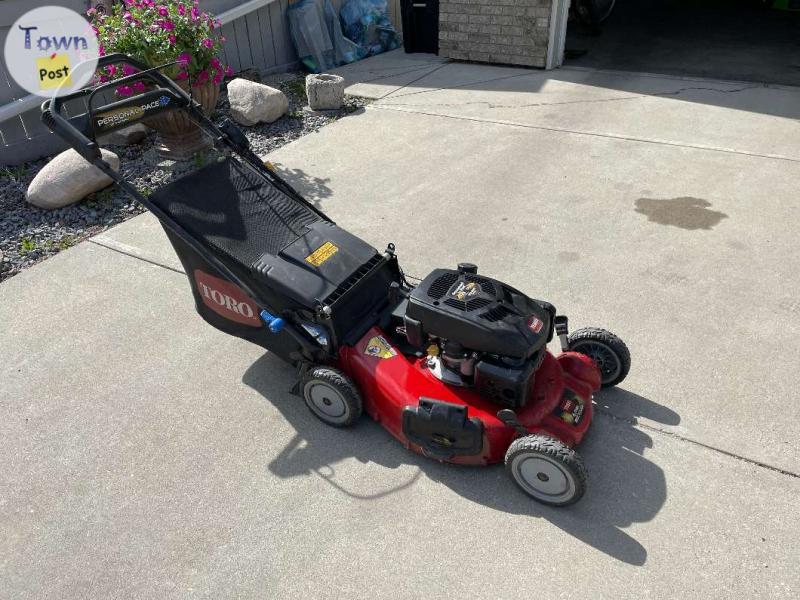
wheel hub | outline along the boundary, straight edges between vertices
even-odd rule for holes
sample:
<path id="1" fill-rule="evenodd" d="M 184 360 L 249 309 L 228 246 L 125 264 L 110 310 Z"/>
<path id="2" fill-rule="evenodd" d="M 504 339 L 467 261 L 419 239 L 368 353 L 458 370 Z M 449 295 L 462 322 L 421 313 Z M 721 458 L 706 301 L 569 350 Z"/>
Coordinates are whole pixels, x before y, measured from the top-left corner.
<path id="1" fill-rule="evenodd" d="M 325 384 L 317 382 L 312 382 L 310 387 L 307 392 L 314 409 L 318 411 L 321 415 L 334 420 L 346 417 L 348 409 L 344 400 L 337 391 Z"/>
<path id="2" fill-rule="evenodd" d="M 556 462 L 545 456 L 538 455 L 519 456 L 513 467 L 517 481 L 532 495 L 545 501 L 556 502 L 573 494 L 575 484 L 570 475 Z"/>
<path id="3" fill-rule="evenodd" d="M 594 341 L 587 341 L 576 345 L 571 349 L 587 356 L 593 360 L 602 374 L 603 381 L 610 381 L 619 375 L 622 368 L 620 361 L 614 352 L 604 344 Z"/>

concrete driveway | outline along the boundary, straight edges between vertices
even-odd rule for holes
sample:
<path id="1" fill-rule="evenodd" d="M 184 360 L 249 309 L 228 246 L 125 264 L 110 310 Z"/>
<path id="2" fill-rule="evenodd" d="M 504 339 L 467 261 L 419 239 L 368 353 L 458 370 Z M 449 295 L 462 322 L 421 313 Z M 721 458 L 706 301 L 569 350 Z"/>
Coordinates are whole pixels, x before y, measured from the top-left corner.
<path id="1" fill-rule="evenodd" d="M 550 510 L 518 492 L 501 468 L 471 469 L 439 465 L 406 452 L 366 418 L 353 430 L 332 430 L 319 423 L 289 391 L 293 371 L 255 347 L 214 331 L 195 316 L 187 282 L 160 229 L 146 214 L 0 284 L 0 437 L 0 598 L 120 598 L 531 598 L 797 597 L 800 409 L 792 385 L 800 358 L 800 275 L 797 270 L 800 89 L 570 69 L 552 73 L 458 64 L 395 53 L 345 68 L 352 91 L 378 98 L 369 108 L 281 149 L 269 158 L 337 222 L 379 247 L 394 241 L 406 270 L 413 276 L 466 259 L 478 263 L 480 270 L 555 303 L 576 326 L 600 325 L 618 332 L 630 345 L 635 365 L 621 389 L 597 394 L 599 414 L 581 450 L 590 471 L 590 489 L 579 505 Z"/>

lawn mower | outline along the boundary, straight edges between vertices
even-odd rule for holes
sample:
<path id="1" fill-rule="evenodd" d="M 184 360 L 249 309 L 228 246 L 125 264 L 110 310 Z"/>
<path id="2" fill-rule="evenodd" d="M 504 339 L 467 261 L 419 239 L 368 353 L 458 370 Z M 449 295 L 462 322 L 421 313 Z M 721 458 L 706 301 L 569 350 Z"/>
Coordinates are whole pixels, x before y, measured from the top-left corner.
<path id="1" fill-rule="evenodd" d="M 590 328 L 568 332 L 568 321 L 549 302 L 533 299 L 507 284 L 479 273 L 476 265 L 464 262 L 453 268 L 439 268 L 414 283 L 403 272 L 392 243 L 382 252 L 340 227 L 298 193 L 250 148 L 244 133 L 228 120 L 212 122 L 188 93 L 158 70 L 119 53 L 100 58 L 99 67 L 124 63 L 139 71 L 120 79 L 42 103 L 43 123 L 158 217 L 186 272 L 199 316 L 217 329 L 260 345 L 298 369 L 295 391 L 318 419 L 334 427 L 352 426 L 365 411 L 408 449 L 438 461 L 478 466 L 504 462 L 510 475 L 523 491 L 542 503 L 565 506 L 578 500 L 586 490 L 586 468 L 573 447 L 580 443 L 592 421 L 592 394 L 602 386 L 614 386 L 626 377 L 630 364 L 629 350 L 619 338 L 602 329 Z M 103 160 L 96 137 L 171 109 L 186 112 L 221 151 L 220 158 L 144 196 Z M 99 103 L 110 86 L 129 85 L 144 81 L 146 92 L 109 103 Z M 63 114 L 64 102 L 83 97 L 87 112 L 69 117 Z M 562 353 L 551 355 L 546 346 L 557 335 Z"/>

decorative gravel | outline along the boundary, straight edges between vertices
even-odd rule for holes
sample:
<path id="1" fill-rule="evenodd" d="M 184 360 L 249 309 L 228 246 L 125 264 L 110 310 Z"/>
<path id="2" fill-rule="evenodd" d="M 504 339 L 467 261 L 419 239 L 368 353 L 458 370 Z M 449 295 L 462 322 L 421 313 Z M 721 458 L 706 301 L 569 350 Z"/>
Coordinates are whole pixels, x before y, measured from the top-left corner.
<path id="1" fill-rule="evenodd" d="M 24 194 L 35 175 L 48 161 L 43 159 L 18 166 L 0 168 L 0 281 L 9 278 L 22 270 L 87 238 L 141 213 L 146 210 L 115 186 L 104 189 L 71 206 L 54 210 L 42 210 L 27 204 Z M 283 90 L 289 100 L 289 112 L 274 123 L 242 128 L 250 141 L 252 149 L 259 155 L 263 155 L 362 108 L 369 100 L 348 96 L 342 110 L 322 114 L 302 110 L 307 103 L 304 90 L 304 74 L 290 73 L 271 77 L 263 82 Z M 201 155 L 192 161 L 177 163 L 159 158 L 152 147 L 156 136 L 152 131 L 148 140 L 133 146 L 106 146 L 120 157 L 122 175 L 146 195 L 176 177 L 205 164 L 210 157 Z M 229 105 L 224 90 L 214 117 L 218 120 L 228 115 Z"/>

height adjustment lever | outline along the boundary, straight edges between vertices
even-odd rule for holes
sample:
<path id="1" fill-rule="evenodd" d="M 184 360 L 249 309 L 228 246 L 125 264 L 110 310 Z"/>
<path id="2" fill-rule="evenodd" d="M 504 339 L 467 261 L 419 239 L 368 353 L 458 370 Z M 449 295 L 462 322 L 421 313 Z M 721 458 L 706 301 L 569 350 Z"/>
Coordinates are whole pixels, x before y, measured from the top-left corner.
<path id="1" fill-rule="evenodd" d="M 562 352 L 565 352 L 569 350 L 568 333 L 568 318 L 563 315 L 554 316 L 554 321 L 555 331 L 559 338 Z"/>
<path id="2" fill-rule="evenodd" d="M 529 432 L 519 421 L 515 412 L 510 409 L 502 409 L 496 413 L 497 418 L 505 424 L 513 428 L 521 435 L 527 435 Z"/>

